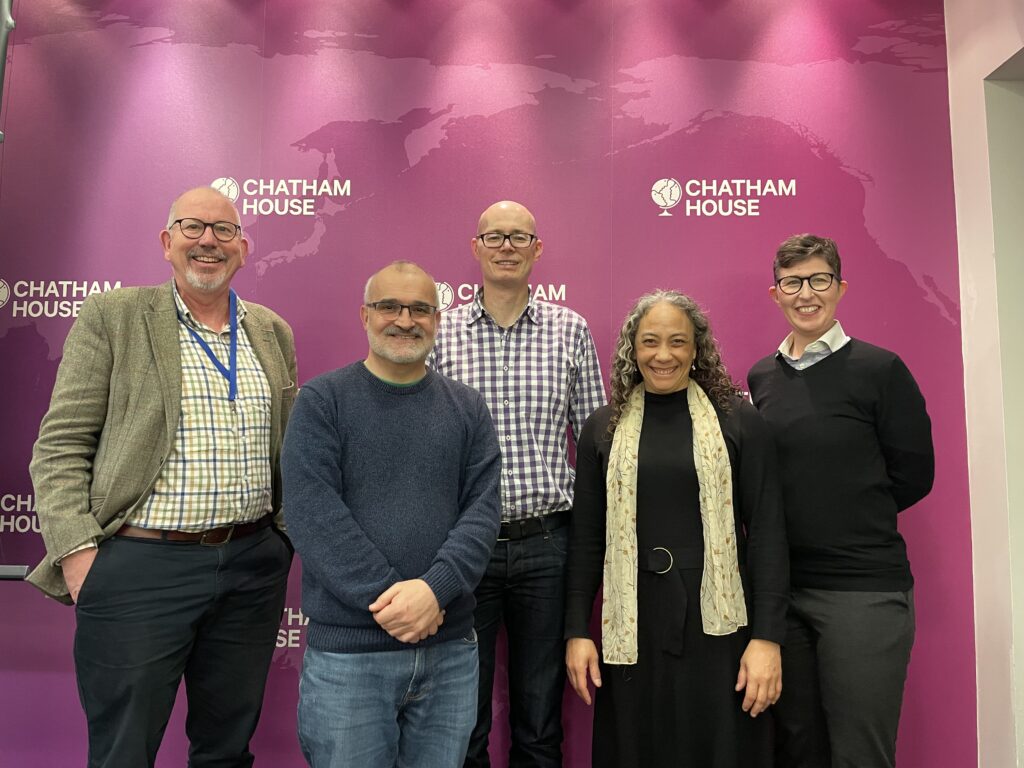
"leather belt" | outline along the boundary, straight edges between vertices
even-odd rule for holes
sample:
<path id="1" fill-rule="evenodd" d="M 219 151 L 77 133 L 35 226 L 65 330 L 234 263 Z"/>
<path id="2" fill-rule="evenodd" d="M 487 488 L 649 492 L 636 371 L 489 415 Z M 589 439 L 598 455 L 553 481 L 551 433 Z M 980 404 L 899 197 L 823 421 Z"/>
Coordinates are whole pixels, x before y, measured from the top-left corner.
<path id="1" fill-rule="evenodd" d="M 253 522 L 218 527 L 204 531 L 191 532 L 175 530 L 145 528 L 129 525 L 124 525 L 115 532 L 115 536 L 138 539 L 155 540 L 198 543 L 205 546 L 217 546 L 225 544 L 234 539 L 240 539 L 269 527 L 272 523 L 273 516 L 269 514 Z"/>
<path id="2" fill-rule="evenodd" d="M 502 521 L 497 541 L 518 540 L 547 531 L 555 530 L 567 524 L 569 520 L 569 511 L 560 511 L 545 515 L 532 517 L 521 520 Z"/>

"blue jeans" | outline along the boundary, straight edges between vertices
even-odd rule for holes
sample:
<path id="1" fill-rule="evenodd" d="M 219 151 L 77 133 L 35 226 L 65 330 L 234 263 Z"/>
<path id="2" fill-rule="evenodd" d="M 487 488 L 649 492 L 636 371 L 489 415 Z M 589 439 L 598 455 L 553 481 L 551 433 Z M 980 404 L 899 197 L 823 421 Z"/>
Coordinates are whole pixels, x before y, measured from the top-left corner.
<path id="1" fill-rule="evenodd" d="M 498 542 L 483 578 L 476 591 L 475 624 L 480 643 L 480 686 L 476 727 L 473 731 L 465 764 L 466 768 L 489 767 L 488 742 L 492 721 L 491 701 L 495 668 L 495 645 L 500 625 L 505 624 L 508 640 L 509 705 L 511 736 L 509 767 L 558 768 L 562 765 L 561 744 L 562 740 L 561 709 L 565 677 L 564 650 L 565 572 L 568 525 L 520 539 Z"/>
<path id="2" fill-rule="evenodd" d="M 333 653 L 307 648 L 300 683 L 298 714 L 299 741 L 306 760 L 312 768 L 456 768 L 462 765 L 475 716 L 478 675 L 477 641 L 474 633 L 468 638 L 397 651 L 362 653 Z"/>

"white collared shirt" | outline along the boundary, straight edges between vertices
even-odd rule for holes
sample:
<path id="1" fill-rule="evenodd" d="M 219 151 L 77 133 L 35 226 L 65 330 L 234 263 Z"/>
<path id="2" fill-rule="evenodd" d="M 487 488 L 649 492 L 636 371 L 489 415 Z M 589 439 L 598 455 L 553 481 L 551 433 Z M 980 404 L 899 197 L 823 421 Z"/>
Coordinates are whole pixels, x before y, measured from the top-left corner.
<path id="1" fill-rule="evenodd" d="M 837 319 L 832 327 L 816 340 L 805 347 L 802 355 L 798 358 L 791 357 L 791 353 L 793 336 L 792 332 L 785 337 L 778 349 L 778 355 L 796 370 L 803 370 L 819 362 L 840 349 L 851 340 L 845 333 L 839 321 Z"/>

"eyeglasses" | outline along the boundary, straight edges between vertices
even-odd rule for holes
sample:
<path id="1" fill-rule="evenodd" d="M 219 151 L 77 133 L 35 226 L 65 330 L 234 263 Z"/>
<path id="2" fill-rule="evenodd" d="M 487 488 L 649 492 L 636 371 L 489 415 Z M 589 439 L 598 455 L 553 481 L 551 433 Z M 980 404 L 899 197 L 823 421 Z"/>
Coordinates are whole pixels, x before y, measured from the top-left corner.
<path id="1" fill-rule="evenodd" d="M 178 224 L 183 235 L 190 239 L 197 240 L 202 237 L 207 227 L 211 228 L 215 238 L 222 242 L 229 242 L 241 233 L 241 226 L 227 221 L 207 222 L 194 218 L 182 218 L 172 222 L 171 226 Z"/>
<path id="2" fill-rule="evenodd" d="M 389 320 L 394 320 L 399 318 L 403 310 L 408 310 L 411 318 L 415 320 L 430 318 L 437 312 L 437 307 L 428 304 L 422 303 L 413 304 L 409 305 L 391 301 L 379 301 L 375 302 L 367 302 L 366 306 L 373 309 L 383 318 Z"/>
<path id="3" fill-rule="evenodd" d="M 795 295 L 801 291 L 804 283 L 806 281 L 814 292 L 822 292 L 828 290 L 834 282 L 835 275 L 828 273 L 816 273 L 807 277 L 791 276 L 784 277 L 776 281 L 776 284 L 783 293 L 789 295 Z"/>
<path id="4" fill-rule="evenodd" d="M 494 249 L 501 248 L 507 239 L 514 248 L 525 248 L 531 246 L 536 239 L 536 235 L 522 232 L 515 232 L 510 234 L 506 234 L 498 232 L 488 232 L 476 236 L 486 247 Z"/>

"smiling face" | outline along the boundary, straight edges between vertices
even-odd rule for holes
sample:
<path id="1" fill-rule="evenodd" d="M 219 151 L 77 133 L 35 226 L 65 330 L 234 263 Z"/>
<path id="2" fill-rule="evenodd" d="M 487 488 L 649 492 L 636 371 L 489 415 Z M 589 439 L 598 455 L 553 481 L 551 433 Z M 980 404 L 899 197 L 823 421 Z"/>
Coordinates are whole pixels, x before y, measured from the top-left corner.
<path id="1" fill-rule="evenodd" d="M 472 253 L 480 264 L 485 288 L 489 284 L 512 288 L 525 287 L 534 264 L 543 251 L 543 242 L 536 238 L 529 247 L 515 248 L 507 237 L 499 248 L 490 248 L 484 245 L 478 237 L 471 241 Z M 497 232 L 506 235 L 517 233 L 536 235 L 536 224 L 533 216 L 525 207 L 510 201 L 503 201 L 493 205 L 484 212 L 478 224 L 478 235 Z"/>
<path id="2" fill-rule="evenodd" d="M 371 372 L 388 381 L 404 382 L 420 378 L 425 372 L 425 359 L 433 347 L 438 321 L 438 312 L 425 317 L 413 316 L 409 309 L 401 309 L 397 317 L 387 318 L 376 309 L 364 305 L 360 309 L 360 316 L 368 337 L 369 351 L 366 363 Z M 412 264 L 386 267 L 374 276 L 368 285 L 366 304 L 384 301 L 407 305 L 419 304 L 437 306 L 436 284 L 426 272 Z"/>
<path id="3" fill-rule="evenodd" d="M 226 291 L 235 272 L 244 265 L 248 252 L 248 243 L 239 232 L 230 242 L 221 242 L 215 238 L 211 227 L 207 227 L 198 239 L 189 239 L 180 230 L 180 224 L 174 224 L 160 233 L 165 259 L 171 263 L 178 290 L 184 295 L 199 294 L 208 295 Z M 238 213 L 229 199 L 212 188 L 198 188 L 185 193 L 174 203 L 172 215 L 174 219 L 194 218 L 206 222 L 227 221 L 236 224 L 240 223 Z"/>
<path id="4" fill-rule="evenodd" d="M 637 367 L 643 379 L 646 392 L 668 394 L 688 387 L 690 370 L 697 353 L 694 325 L 685 312 L 668 302 L 659 302 L 653 306 L 639 322 L 634 342 Z"/>
<path id="5" fill-rule="evenodd" d="M 790 295 L 784 293 L 774 284 L 769 290 L 772 299 L 778 304 L 793 332 L 793 356 L 799 356 L 805 347 L 822 336 L 834 324 L 836 308 L 846 291 L 847 282 L 833 279 L 832 285 L 824 291 L 814 291 L 805 279 L 798 293 Z M 804 278 L 819 273 L 835 274 L 826 260 L 819 255 L 788 267 L 780 267 L 777 271 L 777 279 L 794 276 Z"/>

